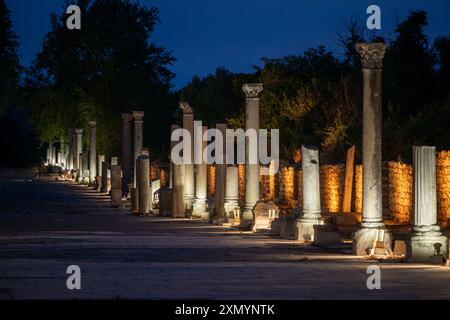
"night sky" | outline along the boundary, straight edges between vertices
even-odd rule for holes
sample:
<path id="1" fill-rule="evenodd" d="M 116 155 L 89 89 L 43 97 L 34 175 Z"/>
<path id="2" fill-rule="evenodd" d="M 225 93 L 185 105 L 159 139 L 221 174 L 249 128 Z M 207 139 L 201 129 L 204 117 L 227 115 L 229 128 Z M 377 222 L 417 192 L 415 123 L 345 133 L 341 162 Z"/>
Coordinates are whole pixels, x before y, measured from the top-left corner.
<path id="1" fill-rule="evenodd" d="M 280 57 L 290 54 L 298 54 L 309 48 L 323 44 L 330 50 L 339 55 L 341 51 L 336 42 L 336 34 L 344 19 L 359 18 L 365 25 L 367 6 L 373 4 L 380 5 L 382 14 L 382 34 L 388 37 L 393 36 L 396 19 L 404 19 L 411 10 L 423 9 L 428 12 L 429 25 L 426 29 L 427 34 L 432 38 L 439 35 L 450 34 L 450 0 L 393 0 L 379 1 L 343 0 L 339 1 L 309 0 L 141 0 L 142 4 L 159 6 L 161 22 L 154 35 L 154 41 L 172 51 L 178 60 L 171 69 L 177 75 L 173 82 L 178 88 L 186 83 L 195 75 L 203 76 L 214 71 L 217 66 L 224 66 L 235 72 L 250 72 L 253 65 L 259 65 L 261 57 Z M 27 66 L 33 59 L 42 42 L 43 37 L 50 29 L 50 12 L 62 12 L 63 0 L 5 0 L 11 12 L 15 31 L 19 35 L 21 44 L 20 53 L 22 63 Z"/>

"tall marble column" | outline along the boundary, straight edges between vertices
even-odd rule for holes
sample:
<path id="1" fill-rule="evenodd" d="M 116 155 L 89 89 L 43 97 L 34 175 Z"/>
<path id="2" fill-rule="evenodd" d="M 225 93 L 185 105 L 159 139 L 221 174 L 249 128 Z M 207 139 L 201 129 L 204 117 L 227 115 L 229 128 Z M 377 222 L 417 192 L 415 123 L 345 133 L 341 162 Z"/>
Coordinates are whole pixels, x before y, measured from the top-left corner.
<path id="1" fill-rule="evenodd" d="M 89 153 L 89 183 L 90 185 L 94 185 L 96 181 L 97 171 L 96 165 L 97 160 L 96 143 L 96 125 L 97 125 L 96 121 L 91 121 L 89 122 L 90 132 Z"/>
<path id="2" fill-rule="evenodd" d="M 76 129 L 77 140 L 76 149 L 76 167 L 78 175 L 78 176 L 82 176 L 82 167 L 80 167 L 82 150 L 83 144 L 83 129 Z"/>
<path id="3" fill-rule="evenodd" d="M 137 177 L 136 172 L 137 158 L 140 156 L 143 145 L 143 118 L 146 112 L 142 111 L 135 111 L 133 112 L 134 124 L 134 156 L 133 160 L 134 166 L 134 185 L 136 189 L 137 187 Z"/>
<path id="4" fill-rule="evenodd" d="M 171 158 L 173 172 L 172 170 L 173 192 L 173 201 L 172 205 L 173 211 L 172 215 L 175 218 L 185 217 L 186 210 L 184 192 L 184 164 L 179 164 L 173 163 Z M 180 128 L 180 127 L 176 125 L 172 125 L 171 129 L 173 133 L 173 131 Z M 171 150 L 178 143 L 173 141 L 171 144 Z"/>
<path id="5" fill-rule="evenodd" d="M 354 233 L 353 250 L 356 255 L 363 255 L 367 254 L 368 250 L 373 247 L 373 241 L 377 239 L 379 228 L 384 229 L 384 225 L 382 213 L 382 172 L 381 168 L 382 152 L 382 111 L 381 107 L 382 101 L 382 63 L 386 47 L 385 43 L 357 43 L 356 48 L 361 57 L 363 77 L 363 135 L 362 152 L 363 174 L 363 207 L 361 229 Z M 392 235 L 385 231 L 385 247 L 391 248 L 390 240 Z"/>
<path id="6" fill-rule="evenodd" d="M 131 151 L 131 121 L 134 115 L 130 114 L 122 114 L 122 140 L 121 161 L 121 165 L 123 173 L 122 184 L 122 192 L 124 197 L 128 196 L 128 185 L 131 179 L 131 166 L 132 168 L 131 159 L 132 158 Z"/>
<path id="7" fill-rule="evenodd" d="M 222 163 L 216 163 L 215 166 L 215 211 L 214 218 L 219 224 L 225 221 L 225 195 L 226 173 L 226 166 L 225 162 L 226 158 L 225 154 L 226 150 L 225 144 L 226 130 L 226 124 L 217 124 L 215 128 L 221 132 L 223 139 L 222 157 L 219 157 L 218 154 L 219 149 L 216 148 L 216 161 Z"/>
<path id="8" fill-rule="evenodd" d="M 230 217 L 230 214 L 234 214 L 235 210 L 239 208 L 238 200 L 239 198 L 238 170 L 238 165 L 231 165 L 226 167 L 226 173 L 225 196 L 225 203 L 224 205 L 227 218 Z"/>
<path id="9" fill-rule="evenodd" d="M 197 154 L 196 158 L 201 160 L 201 164 L 195 164 L 195 199 L 193 205 L 193 217 L 198 217 L 204 219 L 209 219 L 209 214 L 207 210 L 206 204 L 207 200 L 207 164 L 203 158 L 203 152 L 207 146 L 207 142 L 202 140 L 201 148 L 197 148 Z M 206 133 L 207 127 L 198 125 L 194 129 L 195 131 L 203 136 Z"/>
<path id="10" fill-rule="evenodd" d="M 245 199 L 244 210 L 241 219 L 241 228 L 251 230 L 254 222 L 253 214 L 252 210 L 256 203 L 260 198 L 260 186 L 259 167 L 259 163 L 253 164 L 249 163 L 250 158 L 250 152 L 249 139 L 246 137 L 246 153 L 245 176 Z M 259 130 L 259 102 L 260 104 L 259 94 L 263 89 L 263 85 L 259 83 L 255 84 L 244 84 L 242 89 L 246 97 L 246 130 L 255 130 L 257 134 Z M 256 146 L 251 147 L 258 152 L 258 141 L 255 140 Z"/>
<path id="11" fill-rule="evenodd" d="M 319 155 L 319 151 L 317 147 L 310 145 L 302 145 L 302 181 L 303 185 L 302 190 L 303 199 L 302 200 L 303 208 L 302 217 L 297 222 L 297 234 L 296 236 L 297 240 L 301 242 L 314 241 L 314 225 L 323 224 L 323 220 L 321 214 L 320 187 L 320 176 Z"/>
<path id="12" fill-rule="evenodd" d="M 436 152 L 435 147 L 429 146 L 415 146 L 413 149 L 414 183 L 414 195 L 415 202 L 412 234 L 407 246 L 407 258 L 412 261 L 427 262 L 433 254 L 438 253 L 436 249 L 439 247 L 439 253 L 445 256 L 447 252 L 447 237 L 443 236 L 440 228 L 437 222 L 437 207 L 436 184 Z"/>
<path id="13" fill-rule="evenodd" d="M 181 102 L 180 107 L 183 113 L 183 128 L 189 132 L 189 135 L 183 136 L 183 143 L 184 147 L 182 151 L 190 153 L 185 159 L 186 163 L 184 165 L 184 193 L 186 208 L 187 211 L 191 211 L 195 196 L 194 191 L 195 186 L 194 183 L 194 165 L 193 161 L 194 143 L 194 115 L 193 110 L 187 102 Z"/>

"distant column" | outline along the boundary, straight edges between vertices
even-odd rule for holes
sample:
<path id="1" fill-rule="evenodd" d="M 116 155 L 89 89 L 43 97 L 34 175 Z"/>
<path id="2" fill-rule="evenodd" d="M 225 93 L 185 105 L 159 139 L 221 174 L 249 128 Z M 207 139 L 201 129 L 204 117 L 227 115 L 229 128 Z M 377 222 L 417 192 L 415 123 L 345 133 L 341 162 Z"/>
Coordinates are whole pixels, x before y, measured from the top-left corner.
<path id="1" fill-rule="evenodd" d="M 185 217 L 186 209 L 185 205 L 184 188 L 184 164 L 179 164 L 173 163 L 173 159 L 171 159 L 173 171 L 173 175 L 172 179 L 173 183 L 173 218 Z M 176 125 L 172 125 L 171 130 L 174 131 L 180 127 Z M 177 144 L 177 142 L 172 142 L 172 147 Z"/>
<path id="2" fill-rule="evenodd" d="M 128 185 L 131 179 L 131 166 L 132 168 L 131 159 L 132 158 L 131 151 L 131 121 L 134 115 L 130 114 L 122 114 L 122 150 L 121 165 L 123 173 L 122 184 L 123 196 L 128 196 Z"/>
<path id="3" fill-rule="evenodd" d="M 238 201 L 239 195 L 238 172 L 238 166 L 234 165 L 226 166 L 226 176 L 225 199 L 225 210 L 227 217 L 230 217 L 230 213 L 234 214 L 235 210 L 239 208 Z"/>
<path id="4" fill-rule="evenodd" d="M 181 102 L 180 107 L 183 113 L 183 127 L 189 134 L 183 137 L 184 149 L 183 147 L 184 152 L 190 151 L 189 154 L 190 159 L 184 158 L 188 161 L 184 165 L 184 193 L 186 208 L 186 210 L 190 211 L 195 198 L 194 189 L 195 188 L 194 181 L 194 166 L 193 162 L 194 142 L 194 115 L 193 110 L 187 102 Z"/>
<path id="5" fill-rule="evenodd" d="M 135 171 L 134 169 L 134 185 L 136 189 L 137 187 L 137 181 L 136 170 L 137 158 L 140 156 L 143 145 L 143 118 L 146 112 L 142 111 L 135 111 L 133 112 L 134 124 L 134 157 L 133 159 Z"/>
<path id="6" fill-rule="evenodd" d="M 81 161 L 81 157 L 83 144 L 83 129 L 76 129 L 77 140 L 76 149 L 76 167 L 78 174 L 77 174 L 80 178 L 82 175 L 81 170 L 82 172 L 82 168 L 80 165 Z"/>
<path id="7" fill-rule="evenodd" d="M 225 159 L 226 161 L 225 153 L 226 147 L 225 149 L 226 124 L 217 124 L 215 128 L 221 132 L 223 139 L 222 157 L 219 157 L 217 151 L 219 151 L 216 147 L 216 161 L 222 163 L 216 163 L 215 168 L 215 210 L 214 219 L 218 219 L 219 223 L 225 221 L 219 221 L 225 219 L 225 198 L 226 168 Z"/>
<path id="8" fill-rule="evenodd" d="M 193 217 L 199 217 L 205 219 L 209 219 L 209 214 L 207 211 L 206 203 L 207 201 L 207 164 L 203 158 L 203 152 L 208 144 L 202 138 L 202 144 L 200 148 L 197 148 L 197 158 L 201 159 L 201 163 L 195 165 L 196 176 L 195 177 L 195 198 L 193 206 Z M 207 127 L 205 126 L 199 126 L 195 128 L 196 132 L 201 132 L 202 136 L 206 133 Z"/>
<path id="9" fill-rule="evenodd" d="M 96 143 L 96 125 L 97 125 L 96 121 L 91 121 L 89 122 L 90 132 L 89 155 L 89 183 L 90 185 L 94 185 L 96 181 L 97 170 L 96 165 L 97 160 Z"/>
<path id="10" fill-rule="evenodd" d="M 112 207 L 121 207 L 122 205 L 122 176 L 121 178 L 122 173 L 121 166 L 119 165 L 111 165 L 111 203 Z"/>
<path id="11" fill-rule="evenodd" d="M 241 220 L 241 228 L 246 229 L 251 229 L 254 221 L 252 209 L 260 198 L 259 167 L 259 163 L 249 163 L 250 157 L 250 141 L 246 137 L 246 149 L 245 182 L 245 200 L 244 211 Z M 242 89 L 246 97 L 246 130 L 255 130 L 257 134 L 259 130 L 259 105 L 260 101 L 259 94 L 263 91 L 263 86 L 260 82 L 256 84 L 244 84 Z M 258 138 L 256 141 L 251 143 L 256 143 L 256 146 L 252 146 L 254 150 L 258 151 Z"/>
<path id="12" fill-rule="evenodd" d="M 138 193 L 139 213 L 142 215 L 148 214 L 150 207 L 150 197 L 149 174 L 149 157 L 145 155 L 138 156 L 138 169 L 137 173 L 138 185 Z"/>

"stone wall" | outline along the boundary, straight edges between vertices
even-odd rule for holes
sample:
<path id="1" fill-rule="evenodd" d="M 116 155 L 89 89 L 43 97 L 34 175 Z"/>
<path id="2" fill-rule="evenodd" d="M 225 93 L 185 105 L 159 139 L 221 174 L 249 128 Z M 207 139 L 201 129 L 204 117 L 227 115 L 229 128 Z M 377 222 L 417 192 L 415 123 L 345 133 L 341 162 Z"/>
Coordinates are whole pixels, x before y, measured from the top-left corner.
<path id="1" fill-rule="evenodd" d="M 356 165 L 355 168 L 354 190 L 354 210 L 359 213 L 363 212 L 362 211 L 362 190 L 363 186 L 362 181 L 362 165 Z"/>
<path id="2" fill-rule="evenodd" d="M 388 162 L 386 165 L 388 173 L 388 193 L 387 197 L 388 201 L 388 211 L 390 214 L 389 219 L 397 223 L 406 224 L 410 223 L 410 218 L 413 211 L 413 169 L 411 165 L 399 162 Z"/>
<path id="3" fill-rule="evenodd" d="M 238 167 L 238 174 L 239 194 L 239 199 L 238 201 L 240 206 L 243 207 L 245 203 L 245 166 L 244 164 L 240 164 Z"/>
<path id="4" fill-rule="evenodd" d="M 450 151 L 441 151 L 443 152 L 438 152 L 436 161 L 437 171 L 436 173 L 438 206 L 438 222 L 446 224 L 448 219 L 450 219 Z"/>
<path id="5" fill-rule="evenodd" d="M 208 198 L 213 197 L 214 197 L 215 189 L 215 166 L 213 165 L 208 165 L 207 172 L 207 194 Z"/>
<path id="6" fill-rule="evenodd" d="M 345 165 L 322 165 L 320 168 L 320 178 L 321 200 L 321 204 L 323 212 L 340 212 L 342 208 L 342 202 L 344 189 L 345 175 Z"/>
<path id="7" fill-rule="evenodd" d="M 282 206 L 290 207 L 294 207 L 294 184 L 295 186 L 294 177 L 295 179 L 294 171 L 294 167 L 290 166 L 284 166 L 280 168 L 278 177 L 279 189 L 279 199 Z"/>

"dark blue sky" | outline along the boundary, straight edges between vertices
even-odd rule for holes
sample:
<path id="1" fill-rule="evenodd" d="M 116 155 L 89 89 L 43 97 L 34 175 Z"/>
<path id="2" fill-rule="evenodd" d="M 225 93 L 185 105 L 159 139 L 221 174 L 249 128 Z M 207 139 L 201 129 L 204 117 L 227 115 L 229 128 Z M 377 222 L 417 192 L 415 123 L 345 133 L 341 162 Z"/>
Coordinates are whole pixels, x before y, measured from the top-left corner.
<path id="1" fill-rule="evenodd" d="M 214 71 L 217 66 L 224 66 L 232 71 L 239 72 L 252 71 L 251 65 L 260 64 L 260 57 L 279 57 L 290 54 L 298 54 L 309 48 L 323 44 L 330 50 L 339 54 L 340 50 L 336 43 L 336 32 L 344 19 L 355 17 L 360 19 L 365 24 L 367 6 L 371 4 L 380 5 L 382 14 L 382 34 L 393 36 L 396 18 L 403 20 L 410 10 L 423 9 L 428 12 L 429 26 L 425 29 L 431 38 L 444 34 L 450 34 L 450 0 L 393 0 L 379 1 L 351 0 L 168 0 L 141 0 L 142 4 L 158 6 L 160 10 L 161 23 L 154 34 L 154 40 L 172 51 L 178 60 L 172 68 L 176 75 L 174 83 L 177 87 L 184 85 L 195 75 L 203 76 Z M 61 12 L 64 0 L 6 0 L 11 11 L 15 30 L 21 39 L 20 55 L 23 64 L 28 65 L 41 45 L 43 37 L 50 27 L 50 12 Z"/>

